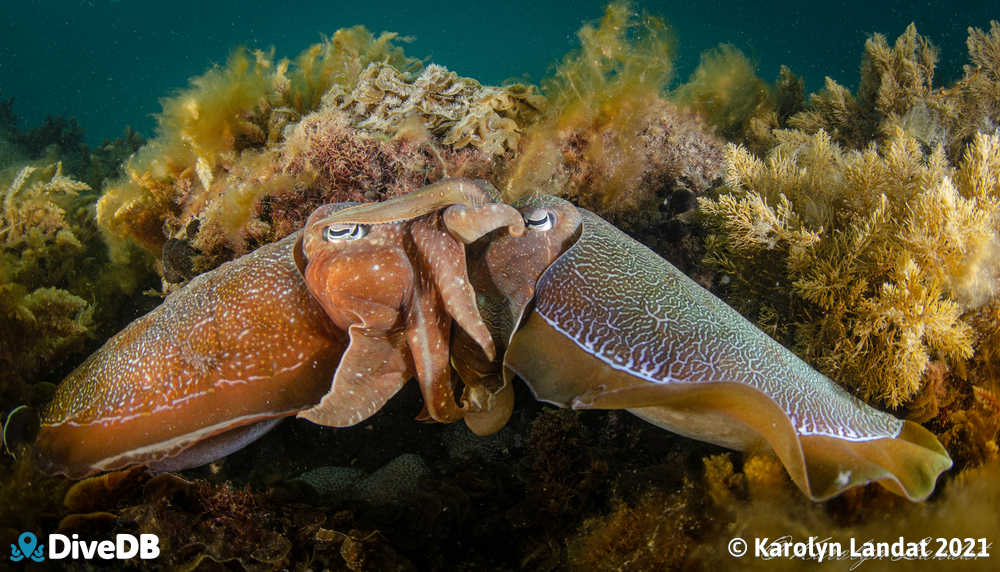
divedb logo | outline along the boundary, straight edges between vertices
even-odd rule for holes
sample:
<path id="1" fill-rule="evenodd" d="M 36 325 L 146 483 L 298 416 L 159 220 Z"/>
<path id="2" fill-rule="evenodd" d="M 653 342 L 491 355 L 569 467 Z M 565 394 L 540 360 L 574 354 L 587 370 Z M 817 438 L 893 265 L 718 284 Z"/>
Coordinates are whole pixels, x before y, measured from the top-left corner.
<path id="1" fill-rule="evenodd" d="M 17 545 L 11 544 L 10 560 L 16 562 L 28 559 L 39 563 L 47 560 L 78 559 L 125 560 L 137 557 L 144 560 L 153 559 L 159 556 L 159 537 L 154 534 L 117 534 L 114 540 L 81 540 L 78 534 L 67 535 L 61 534 L 48 534 L 47 544 L 39 543 L 36 535 L 30 532 L 25 532 L 19 535 Z"/>

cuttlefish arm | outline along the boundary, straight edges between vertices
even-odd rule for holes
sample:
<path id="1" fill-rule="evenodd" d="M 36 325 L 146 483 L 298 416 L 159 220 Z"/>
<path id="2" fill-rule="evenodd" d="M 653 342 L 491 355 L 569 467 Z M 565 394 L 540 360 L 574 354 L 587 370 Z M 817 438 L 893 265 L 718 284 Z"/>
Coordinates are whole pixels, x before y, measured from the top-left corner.
<path id="1" fill-rule="evenodd" d="M 42 467 L 74 478 L 140 463 L 163 469 L 180 469 L 209 462 L 249 443 L 279 419 L 316 403 L 324 394 L 345 346 L 344 334 L 333 327 L 300 278 L 291 252 L 297 233 L 200 276 L 166 298 L 162 304 L 115 335 L 62 382 L 43 414 L 34 450 Z"/>
<path id="2" fill-rule="evenodd" d="M 490 231 L 498 225 L 520 225 L 520 214 L 509 206 L 493 204 L 495 189 L 466 179 L 449 179 L 388 202 L 331 212 L 321 208 L 312 214 L 304 230 L 301 253 L 305 282 L 337 327 L 348 331 L 351 338 L 328 392 L 316 406 L 302 412 L 298 416 L 329 426 L 350 426 L 372 415 L 415 374 L 420 384 L 428 418 L 451 423 L 464 415 L 452 388 L 449 347 L 453 322 L 473 339 L 482 353 L 495 356 L 492 340 L 480 317 L 466 271 L 462 237 Z M 441 213 L 457 207 L 468 210 L 470 223 L 463 217 L 456 218 L 454 234 Z"/>
<path id="3" fill-rule="evenodd" d="M 799 488 L 815 501 L 830 498 L 851 487 L 874 481 L 913 501 L 928 497 L 940 473 L 952 466 L 949 456 L 933 435 L 922 427 L 871 408 L 795 356 L 660 257 L 597 216 L 581 209 L 582 222 L 556 218 L 555 230 L 562 224 L 579 225 L 580 237 L 543 272 L 537 282 L 531 309 L 521 317 L 503 359 L 507 375 L 521 375 L 539 399 L 564 407 L 583 409 L 627 409 L 645 420 L 679 434 L 739 450 L 773 449 Z M 519 238 L 511 237 L 506 248 L 516 249 Z"/>
<path id="4" fill-rule="evenodd" d="M 471 245 L 468 264 L 470 280 L 476 292 L 480 311 L 498 350 L 498 359 L 492 359 L 480 352 L 464 332 L 454 332 L 452 340 L 453 367 L 465 385 L 464 401 L 468 403 L 470 411 L 465 418 L 467 426 L 477 435 L 488 435 L 501 429 L 509 419 L 514 406 L 513 387 L 503 376 L 501 358 L 524 312 L 534 298 L 536 281 L 544 270 L 578 238 L 580 216 L 576 208 L 564 201 L 543 195 L 536 195 L 517 203 L 522 221 L 522 227 L 508 226 Z M 552 226 L 556 220 L 563 221 L 556 227 Z"/>

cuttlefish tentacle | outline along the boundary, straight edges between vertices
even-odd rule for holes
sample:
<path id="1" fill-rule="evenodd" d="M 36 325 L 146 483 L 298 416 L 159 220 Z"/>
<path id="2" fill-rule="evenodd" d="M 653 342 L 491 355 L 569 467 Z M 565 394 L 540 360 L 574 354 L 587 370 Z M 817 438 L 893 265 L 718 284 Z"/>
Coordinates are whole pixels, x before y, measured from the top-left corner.
<path id="1" fill-rule="evenodd" d="M 501 355 L 505 349 L 524 312 L 535 295 L 535 283 L 544 270 L 577 239 L 580 216 L 575 207 L 563 201 L 542 195 L 527 198 L 516 205 L 525 213 L 517 210 L 521 225 L 510 225 L 484 243 L 473 245 L 469 259 L 469 273 L 483 318 Z M 455 332 L 452 343 L 453 366 L 465 385 L 463 400 L 470 405 L 465 424 L 476 434 L 487 435 L 496 432 L 505 425 L 514 407 L 513 386 L 502 376 L 501 360 L 482 355 L 463 332 Z M 563 221 L 556 228 L 547 228 L 556 220 Z"/>
<path id="2" fill-rule="evenodd" d="M 827 499 L 850 487 L 874 481 L 912 500 L 924 499 L 933 489 L 937 476 L 952 465 L 946 451 L 927 430 L 867 406 L 788 351 L 661 258 L 592 213 L 584 211 L 581 237 L 543 273 L 537 284 L 533 307 L 520 323 L 504 356 L 504 367 L 526 379 L 538 399 L 577 409 L 626 409 L 659 426 L 687 436 L 740 450 L 773 449 L 801 490 L 815 500 Z"/>
<path id="3" fill-rule="evenodd" d="M 426 415 L 431 419 L 442 422 L 452 422 L 462 418 L 463 414 L 454 397 L 451 379 L 450 351 L 453 319 L 460 328 L 477 343 L 480 350 L 493 359 L 496 354 L 492 339 L 480 316 L 466 270 L 465 247 L 446 230 L 441 214 L 435 213 L 413 222 L 411 228 L 412 242 L 414 249 L 413 257 L 424 271 L 415 286 L 414 304 L 409 314 L 408 338 L 419 382 L 425 397 Z M 425 396 L 437 396 L 430 400 Z"/>
<path id="4" fill-rule="evenodd" d="M 452 321 L 478 344 L 479 350 L 492 359 L 496 356 L 492 339 L 479 314 L 475 294 L 468 282 L 463 241 L 456 233 L 466 237 L 486 234 L 500 226 L 510 226 L 518 233 L 520 214 L 509 206 L 488 203 L 497 195 L 494 188 L 466 180 L 447 180 L 386 203 L 356 206 L 332 212 L 324 207 L 314 212 L 306 226 L 300 249 L 305 281 L 338 328 L 349 331 L 351 338 L 328 394 L 317 405 L 299 415 L 323 425 L 350 426 L 376 412 L 414 373 L 419 380 L 428 418 L 451 423 L 464 415 L 453 393 L 450 368 Z M 456 207 L 467 209 L 467 216 L 454 218 L 455 234 L 439 210 Z"/>
<path id="5" fill-rule="evenodd" d="M 453 259 L 467 268 L 461 280 L 453 280 L 445 287 L 462 290 L 460 294 L 446 297 L 463 303 L 476 305 L 476 324 L 471 327 L 464 325 L 452 333 L 451 347 L 453 372 L 464 385 L 461 401 L 465 412 L 465 423 L 475 433 L 481 435 L 492 434 L 505 425 L 512 412 L 514 404 L 512 387 L 504 386 L 497 373 L 499 369 L 496 350 L 495 327 L 491 328 L 478 309 L 482 304 L 469 273 L 466 252 L 462 249 Z M 468 246 L 496 231 L 505 236 L 521 236 L 525 230 L 523 219 L 519 211 L 505 204 L 489 204 L 473 208 L 460 205 L 451 206 L 443 211 L 442 216 L 446 230 Z M 451 309 L 453 315 L 473 315 L 471 309 Z M 457 270 L 451 274 L 458 276 Z M 500 340 L 506 345 L 501 335 Z"/>
<path id="6" fill-rule="evenodd" d="M 340 223 L 377 224 L 406 221 L 455 205 L 462 205 L 475 208 L 481 207 L 497 200 L 499 193 L 492 185 L 485 181 L 462 178 L 449 178 L 426 186 L 411 193 L 381 202 L 357 204 L 344 209 L 339 209 L 314 221 L 318 225 L 330 225 Z"/>
<path id="7" fill-rule="evenodd" d="M 444 308 L 438 291 L 429 276 L 421 275 L 414 288 L 414 299 L 407 317 L 407 341 L 414 365 L 416 377 L 424 397 L 425 409 L 419 418 L 427 418 L 440 422 L 450 423 L 462 418 L 462 412 L 454 396 L 450 373 L 449 350 L 452 320 Z"/>
<path id="8" fill-rule="evenodd" d="M 504 204 L 488 204 L 480 207 L 468 207 L 464 205 L 454 205 L 444 210 L 442 214 L 445 226 L 450 233 L 468 246 L 493 231 L 500 228 L 506 227 L 508 233 L 515 236 L 520 236 L 524 231 L 524 220 L 518 211 Z"/>
<path id="9" fill-rule="evenodd" d="M 42 467 L 74 478 L 139 463 L 154 465 L 172 457 L 175 469 L 191 466 L 225 455 L 260 435 L 270 420 L 290 415 L 317 402 L 326 391 L 345 346 L 345 335 L 335 329 L 301 280 L 292 257 L 292 243 L 298 238 L 296 234 L 202 275 L 166 298 L 162 304 L 114 336 L 63 381 L 42 416 L 42 425 L 34 446 Z"/>

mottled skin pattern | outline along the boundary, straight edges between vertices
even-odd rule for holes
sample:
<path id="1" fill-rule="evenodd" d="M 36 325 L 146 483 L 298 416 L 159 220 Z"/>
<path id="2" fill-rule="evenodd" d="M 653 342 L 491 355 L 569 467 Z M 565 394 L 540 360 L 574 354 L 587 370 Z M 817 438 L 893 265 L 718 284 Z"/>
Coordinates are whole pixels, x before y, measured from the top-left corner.
<path id="1" fill-rule="evenodd" d="M 75 477 L 139 463 L 172 470 L 203 464 L 240 448 L 273 426 L 275 419 L 298 413 L 317 422 L 337 426 L 353 424 L 370 415 L 415 372 L 427 398 L 427 417 L 451 422 L 464 414 L 454 400 L 448 351 L 452 319 L 475 340 L 482 355 L 496 356 L 489 334 L 478 315 L 474 294 L 465 276 L 464 241 L 473 241 L 497 228 L 507 226 L 513 235 L 524 231 L 519 212 L 494 201 L 498 193 L 485 182 L 451 178 L 404 197 L 375 205 L 327 205 L 313 214 L 313 232 L 298 233 L 198 277 L 114 337 L 63 381 L 44 413 L 35 451 L 43 468 Z M 327 276 L 320 269 L 330 265 L 329 244 L 315 241 L 327 225 L 353 223 L 375 228 L 364 251 L 342 256 L 339 270 Z M 321 286 L 319 302 L 311 294 L 302 275 L 308 264 L 305 251 L 313 255 L 312 282 Z M 353 259 L 364 263 L 354 269 Z"/>
<path id="2" fill-rule="evenodd" d="M 599 360 L 634 377 L 656 384 L 729 382 L 738 381 L 768 396 L 783 410 L 799 435 L 822 435 L 855 441 L 897 437 L 904 422 L 869 406 L 809 366 L 673 266 L 592 213 L 584 212 L 584 230 L 580 242 L 547 270 L 539 281 L 534 310 L 548 323 Z"/>
<path id="3" fill-rule="evenodd" d="M 111 339 L 65 379 L 44 412 L 36 448 L 45 467 L 73 476 L 140 463 L 150 463 L 179 453 L 199 441 L 261 420 L 290 415 L 316 402 L 325 393 L 345 345 L 343 333 L 337 332 L 305 287 L 292 258 L 292 245 L 298 233 L 196 278 Z"/>
<path id="4" fill-rule="evenodd" d="M 494 343 L 479 314 L 475 294 L 467 276 L 464 240 L 474 240 L 498 227 L 511 227 L 514 234 L 520 232 L 521 216 L 509 206 L 489 203 L 492 189 L 460 178 L 435 184 L 411 195 L 376 205 L 365 205 L 339 210 L 332 206 L 320 208 L 307 221 L 302 242 L 305 281 L 336 326 L 348 332 L 351 339 L 329 390 L 320 403 L 298 415 L 325 426 L 353 425 L 376 413 L 414 374 L 418 380 L 425 402 L 424 417 L 442 422 L 453 422 L 465 416 L 453 390 L 450 351 L 453 321 L 491 361 L 495 355 Z"/>
<path id="5" fill-rule="evenodd" d="M 736 449 L 773 449 L 803 493 L 819 501 L 866 482 L 877 482 L 910 499 L 924 499 L 952 461 L 931 432 L 871 408 L 804 363 L 663 260 L 598 217 L 556 197 L 536 196 L 512 206 L 496 203 L 496 190 L 481 181 L 445 180 L 410 195 L 379 204 L 326 206 L 314 212 L 302 233 L 266 247 L 196 279 L 112 339 L 65 380 L 45 414 L 36 449 L 48 468 L 74 476 L 141 463 L 181 468 L 222 455 L 264 431 L 271 420 L 293 414 L 330 426 L 350 426 L 374 414 L 411 376 L 418 378 L 425 403 L 424 418 L 447 422 L 463 419 L 479 435 L 499 430 L 511 414 L 511 376 L 520 374 L 538 398 L 563 407 L 627 409 L 660 427 Z M 454 371 L 466 385 L 461 398 L 456 398 Z"/>
<path id="6" fill-rule="evenodd" d="M 929 495 L 939 474 L 952 465 L 946 451 L 928 430 L 871 408 L 804 363 L 660 257 L 597 216 L 581 209 L 577 219 L 557 215 L 550 231 L 567 237 L 579 226 L 579 237 L 537 278 L 530 310 L 520 317 L 503 358 L 506 379 L 515 373 L 524 379 L 538 399 L 568 408 L 626 409 L 659 426 L 681 434 L 740 450 L 773 450 L 805 494 L 820 501 L 854 486 L 876 481 L 896 493 L 917 501 Z M 505 251 L 539 252 L 538 240 L 528 241 L 530 227 L 524 236 L 494 240 L 490 248 L 501 245 Z M 537 199 L 530 208 L 558 213 L 560 199 Z"/>

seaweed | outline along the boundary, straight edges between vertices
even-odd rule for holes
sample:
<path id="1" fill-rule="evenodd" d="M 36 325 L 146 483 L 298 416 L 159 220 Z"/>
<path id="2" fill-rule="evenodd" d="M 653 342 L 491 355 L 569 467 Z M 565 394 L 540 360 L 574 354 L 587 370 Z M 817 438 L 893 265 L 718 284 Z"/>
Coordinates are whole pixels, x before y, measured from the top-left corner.
<path id="1" fill-rule="evenodd" d="M 721 143 L 694 113 L 683 110 L 666 99 L 665 92 L 672 73 L 673 40 L 664 22 L 650 15 L 637 16 L 626 2 L 610 3 L 598 25 L 586 24 L 578 33 L 580 48 L 566 56 L 552 76 L 541 82 L 547 103 L 540 118 L 525 132 L 516 157 L 506 168 L 499 186 L 510 199 L 535 191 L 561 195 L 612 220 L 635 233 L 663 222 L 658 209 L 675 189 L 682 188 L 699 194 L 719 176 Z"/>
<path id="2" fill-rule="evenodd" d="M 273 53 L 235 49 L 227 62 L 191 79 L 190 87 L 162 101 L 163 110 L 158 116 L 157 136 L 142 147 L 124 166 L 125 176 L 107 184 L 98 205 L 98 221 L 112 242 L 121 247 L 122 241 L 131 240 L 158 256 L 169 235 L 163 228 L 192 207 L 191 203 L 204 204 L 201 194 L 209 191 L 244 161 L 260 164 L 254 155 L 283 140 L 285 127 L 319 106 L 322 94 L 335 84 L 352 86 L 361 70 L 371 61 L 387 61 L 406 69 L 419 64 L 416 60 L 408 59 L 393 42 L 396 35 L 385 33 L 376 38 L 361 26 L 338 31 L 334 36 L 304 50 L 292 63 L 284 59 L 275 61 Z"/>
<path id="3" fill-rule="evenodd" d="M 727 183 L 718 198 L 701 200 L 701 210 L 713 234 L 709 237 L 707 262 L 733 278 L 729 298 L 748 315 L 769 320 L 778 315 L 779 326 L 770 329 L 827 374 L 870 398 L 898 408 L 917 392 L 932 355 L 956 364 L 972 357 L 975 334 L 962 313 L 977 309 L 996 294 L 998 271 L 996 221 L 998 190 L 983 162 L 995 156 L 996 135 L 977 135 L 957 169 L 950 168 L 940 148 L 926 157 L 915 139 L 898 130 L 884 145 L 859 152 L 842 150 L 823 130 L 809 136 L 797 131 L 776 131 L 779 142 L 764 162 L 737 145 L 727 148 Z"/>
<path id="4" fill-rule="evenodd" d="M 689 483 L 678 491 L 669 493 L 658 490 L 647 491 L 634 505 L 618 498 L 609 514 L 587 519 L 575 536 L 568 539 L 568 570 L 621 570 L 625 563 L 630 570 L 668 570 L 681 568 L 703 527 L 702 520 L 693 509 L 696 488 Z"/>
<path id="5" fill-rule="evenodd" d="M 125 154 L 122 177 L 105 185 L 98 215 L 118 260 L 141 266 L 153 252 L 169 289 L 223 261 L 296 230 L 315 207 L 330 201 L 382 201 L 447 175 L 493 178 L 513 197 L 536 191 L 555 192 L 612 218 L 656 248 L 669 241 L 682 257 L 698 257 L 703 222 L 708 256 L 697 277 L 723 272 L 718 291 L 774 336 L 849 388 L 934 430 L 957 463 L 936 497 L 912 506 L 877 487 L 859 487 L 826 504 L 807 504 L 778 461 L 767 454 L 738 455 L 664 433 L 621 412 L 541 411 L 526 389 L 502 442 L 469 447 L 464 427 L 413 426 L 418 393 L 411 387 L 366 425 L 338 432 L 292 421 L 226 461 L 179 476 L 114 475 L 91 481 L 63 497 L 65 479 L 42 479 L 27 462 L 3 461 L 4 518 L 16 529 L 159 533 L 162 567 L 218 569 L 554 568 L 639 569 L 732 567 L 725 543 L 734 536 L 827 535 L 835 539 L 894 536 L 994 536 L 1000 408 L 1000 298 L 997 294 L 1000 148 L 997 120 L 1000 27 L 969 31 L 970 64 L 958 84 L 944 89 L 933 86 L 933 47 L 910 28 L 893 47 L 879 35 L 868 41 L 863 86 L 855 94 L 833 82 L 803 110 L 802 81 L 784 67 L 773 87 L 757 78 L 751 61 L 729 46 L 710 52 L 689 84 L 669 93 L 671 39 L 662 21 L 611 4 L 601 22 L 582 27 L 580 45 L 543 85 L 544 101 L 528 86 L 491 87 L 406 57 L 391 33 L 376 37 L 359 27 L 342 30 L 289 61 L 242 49 L 165 101 L 158 136 L 145 144 L 134 132 L 100 150 L 88 173 L 106 173 Z M 109 260 L 91 213 L 94 195 L 51 160 L 6 185 L 0 244 L 0 325 L 3 329 L 4 403 L 42 402 L 48 385 L 119 322 L 109 300 L 135 288 L 141 275 Z M 371 472 L 392 460 L 406 463 L 364 498 L 319 481 L 316 465 Z M 25 152 L 0 137 L 0 163 L 24 168 Z M 799 567 L 801 561 L 744 561 L 739 565 Z M 72 130 L 52 126 L 49 134 L 71 141 Z M 101 175 L 73 173 L 93 188 Z M 743 144 L 725 148 L 714 131 Z"/>
<path id="6" fill-rule="evenodd" d="M 406 121 L 414 121 L 440 139 L 442 144 L 457 149 L 472 145 L 491 158 L 516 149 L 523 129 L 534 117 L 546 101 L 530 86 L 513 84 L 502 87 L 483 86 L 471 78 L 463 78 L 434 63 L 427 66 L 414 78 L 385 63 L 371 63 L 360 75 L 353 90 L 348 92 L 342 87 L 334 88 L 324 97 L 339 108 L 348 112 L 354 125 L 363 130 L 392 136 L 397 133 Z"/>
<path id="7" fill-rule="evenodd" d="M 699 65 L 688 81 L 673 92 L 673 99 L 683 106 L 695 111 L 708 120 L 727 141 L 741 141 L 745 139 L 752 120 L 774 110 L 777 106 L 776 93 L 772 95 L 772 88 L 756 75 L 755 67 L 745 55 L 732 45 L 722 44 L 716 48 L 703 53 Z"/>
<path id="8" fill-rule="evenodd" d="M 0 198 L 0 328 L 4 333 L 4 343 L 0 348 L 0 366 L 5 371 L 0 389 L 6 409 L 25 402 L 38 406 L 42 394 L 32 388 L 41 382 L 54 381 L 91 346 L 100 335 L 120 327 L 120 305 L 110 302 L 135 292 L 144 274 L 142 261 L 111 264 L 89 209 L 94 198 L 88 185 L 63 173 L 62 164 L 57 162 L 50 165 L 29 164 L 11 168 L 2 179 L 9 181 Z"/>
<path id="9" fill-rule="evenodd" d="M 881 124 L 890 119 L 901 119 L 920 101 L 927 113 L 941 110 L 939 100 L 932 98 L 932 83 L 938 52 L 927 39 L 917 33 L 915 25 L 911 23 L 891 48 L 883 35 L 875 34 L 866 41 L 857 96 L 827 76 L 824 90 L 810 96 L 808 109 L 790 118 L 789 126 L 811 133 L 823 128 L 837 142 L 847 147 L 859 149 L 878 136 Z"/>
<path id="10" fill-rule="evenodd" d="M 157 135 L 124 164 L 125 177 L 105 184 L 97 210 L 99 222 L 114 252 L 123 252 L 131 241 L 160 259 L 157 268 L 166 291 L 200 273 L 299 229 L 312 209 L 329 202 L 381 200 L 404 193 L 445 176 L 488 177 L 495 168 L 494 158 L 511 153 L 523 128 L 542 101 L 532 88 L 518 85 L 490 88 L 431 64 L 418 73 L 419 61 L 405 57 L 389 32 L 376 38 L 360 26 L 339 31 L 330 39 L 306 49 L 294 62 L 275 60 L 272 53 L 235 50 L 227 63 L 191 80 L 190 88 L 164 100 Z"/>
<path id="11" fill-rule="evenodd" d="M 842 146 L 861 150 L 875 139 L 891 137 L 894 130 L 901 129 L 918 141 L 928 152 L 941 145 L 951 161 L 956 163 L 978 132 L 991 133 L 1000 125 L 1000 107 L 997 103 L 1000 92 L 1000 27 L 994 20 L 988 33 L 970 26 L 967 44 L 971 64 L 965 65 L 963 77 L 951 87 L 934 86 L 934 74 L 938 56 L 937 49 L 910 24 L 891 47 L 882 34 L 875 34 L 866 41 L 858 91 L 854 94 L 828 76 L 824 90 L 811 95 L 806 109 L 789 118 L 786 126 L 812 133 L 822 129 Z"/>
<path id="12" fill-rule="evenodd" d="M 89 186 L 64 175 L 60 163 L 43 168 L 25 166 L 18 170 L 4 192 L 0 208 L 0 322 L 6 339 L 0 357 L 7 381 L 2 389 L 6 403 L 17 403 L 28 398 L 24 388 L 15 389 L 46 366 L 52 367 L 66 355 L 83 349 L 83 342 L 95 333 L 94 304 L 66 289 L 78 275 L 72 265 L 75 258 L 85 249 L 78 235 L 81 231 L 66 214 L 79 191 L 89 190 Z"/>

